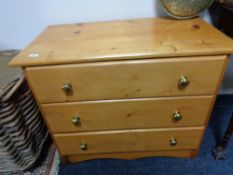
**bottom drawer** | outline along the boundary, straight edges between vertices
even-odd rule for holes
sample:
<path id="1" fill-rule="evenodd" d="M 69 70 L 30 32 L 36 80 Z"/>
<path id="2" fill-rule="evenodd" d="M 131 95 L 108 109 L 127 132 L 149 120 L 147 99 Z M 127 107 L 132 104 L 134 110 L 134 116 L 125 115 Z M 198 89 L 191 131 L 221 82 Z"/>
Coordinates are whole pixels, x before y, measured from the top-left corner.
<path id="1" fill-rule="evenodd" d="M 77 133 L 61 134 L 55 134 L 54 137 L 61 154 L 64 155 L 87 154 L 104 153 L 117 153 L 122 152 L 145 151 L 168 150 L 197 149 L 199 146 L 201 137 L 202 137 L 204 127 L 189 127 L 185 128 L 174 128 L 152 129 L 147 129 L 125 130 L 108 131 L 88 132 Z"/>

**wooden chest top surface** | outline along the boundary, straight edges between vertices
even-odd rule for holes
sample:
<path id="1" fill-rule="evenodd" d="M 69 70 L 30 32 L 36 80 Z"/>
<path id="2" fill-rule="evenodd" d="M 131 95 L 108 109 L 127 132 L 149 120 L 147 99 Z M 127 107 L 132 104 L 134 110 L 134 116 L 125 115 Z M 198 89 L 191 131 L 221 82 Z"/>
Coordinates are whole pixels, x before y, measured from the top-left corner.
<path id="1" fill-rule="evenodd" d="M 228 54 L 233 53 L 233 41 L 229 38 L 207 23 L 199 18 L 188 20 L 176 20 L 165 18 L 148 18 L 150 19 L 145 19 L 118 21 L 77 24 L 62 25 L 50 26 L 41 34 L 24 50 L 10 62 L 10 66 L 33 66 L 89 62 L 116 60 L 123 60 L 149 58 L 157 58 L 183 56 L 191 56 Z"/>

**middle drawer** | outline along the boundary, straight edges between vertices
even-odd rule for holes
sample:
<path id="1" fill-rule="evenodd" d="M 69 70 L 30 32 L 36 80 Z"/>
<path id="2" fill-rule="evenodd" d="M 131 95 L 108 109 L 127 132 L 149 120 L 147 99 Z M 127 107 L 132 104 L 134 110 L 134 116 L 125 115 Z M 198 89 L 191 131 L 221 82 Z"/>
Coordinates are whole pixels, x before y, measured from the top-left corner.
<path id="1" fill-rule="evenodd" d="M 124 129 L 145 128 L 171 127 L 182 126 L 199 126 L 204 125 L 213 96 L 196 96 L 194 97 L 178 97 L 156 98 L 133 99 L 117 100 L 94 101 L 66 103 L 48 104 L 42 104 L 42 109 L 45 115 L 48 124 L 53 133 L 75 132 L 80 131 L 84 131 Z"/>

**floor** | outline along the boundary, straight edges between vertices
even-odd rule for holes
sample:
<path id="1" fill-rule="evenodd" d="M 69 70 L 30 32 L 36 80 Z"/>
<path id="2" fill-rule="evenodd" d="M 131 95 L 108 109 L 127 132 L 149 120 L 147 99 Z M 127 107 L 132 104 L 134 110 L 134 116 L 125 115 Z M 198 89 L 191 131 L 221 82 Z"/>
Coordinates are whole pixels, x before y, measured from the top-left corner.
<path id="1" fill-rule="evenodd" d="M 17 50 L 11 50 L 9 51 L 4 51 L 0 52 L 0 88 L 1 88 L 14 78 L 17 74 L 21 72 L 21 69 L 17 68 L 13 68 L 8 66 L 8 62 L 16 55 L 17 55 L 19 51 Z"/>

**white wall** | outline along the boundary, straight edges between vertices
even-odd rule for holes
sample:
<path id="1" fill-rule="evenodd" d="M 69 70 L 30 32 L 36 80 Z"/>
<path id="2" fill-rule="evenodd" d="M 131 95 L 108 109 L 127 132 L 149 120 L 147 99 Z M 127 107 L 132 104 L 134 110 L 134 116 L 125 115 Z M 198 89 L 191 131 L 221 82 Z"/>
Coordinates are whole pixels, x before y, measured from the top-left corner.
<path id="1" fill-rule="evenodd" d="M 111 20 L 137 18 L 160 16 L 164 16 L 165 15 L 159 6 L 158 0 L 33 0 L 0 0 L 0 50 L 7 49 L 22 49 L 48 25 L 54 24 L 69 23 L 85 22 Z M 205 15 L 205 17 L 209 17 Z"/>
<path id="2" fill-rule="evenodd" d="M 23 48 L 48 25 L 52 24 L 69 23 L 85 22 L 107 20 L 121 19 L 132 18 L 151 17 L 156 16 L 160 13 L 156 5 L 156 0 L 33 0 L 1 0 L 0 5 L 0 50 L 5 49 L 13 49 L 11 48 L 19 49 Z"/>
<path id="3" fill-rule="evenodd" d="M 126 19 L 150 17 L 161 16 L 166 16 L 159 6 L 158 0 L 19 0 L 0 0 L 0 50 L 13 49 L 21 49 L 28 45 L 32 39 L 36 37 L 45 27 L 52 24 L 71 23 L 112 20 Z M 229 69 L 224 82 L 224 92 L 233 91 L 233 71 Z M 209 22 L 208 12 L 201 15 Z M 230 66 L 233 66 L 232 62 Z"/>

